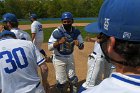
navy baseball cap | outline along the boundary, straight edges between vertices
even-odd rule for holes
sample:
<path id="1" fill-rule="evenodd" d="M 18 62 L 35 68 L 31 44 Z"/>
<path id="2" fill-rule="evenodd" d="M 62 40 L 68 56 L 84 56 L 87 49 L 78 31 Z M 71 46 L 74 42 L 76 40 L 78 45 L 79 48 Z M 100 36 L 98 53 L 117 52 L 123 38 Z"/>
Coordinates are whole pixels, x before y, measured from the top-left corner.
<path id="1" fill-rule="evenodd" d="M 6 35 L 10 35 L 14 37 L 16 37 L 16 35 L 12 32 L 8 30 L 5 30 L 0 33 L 0 37 L 2 37 Z"/>
<path id="2" fill-rule="evenodd" d="M 104 0 L 104 2 L 100 10 L 98 18 L 98 22 L 93 23 L 89 24 L 85 27 L 85 29 L 87 32 L 96 33 L 103 33 L 107 35 L 108 36 L 113 36 L 118 39 L 130 41 L 136 41 L 140 42 L 140 9 L 140 0 Z"/>
<path id="3" fill-rule="evenodd" d="M 7 13 L 2 16 L 3 20 L 0 21 L 2 22 L 18 22 L 18 21 L 15 15 L 11 13 Z"/>
<path id="4" fill-rule="evenodd" d="M 37 19 L 37 15 L 35 14 L 31 14 L 30 17 L 31 18 Z"/>

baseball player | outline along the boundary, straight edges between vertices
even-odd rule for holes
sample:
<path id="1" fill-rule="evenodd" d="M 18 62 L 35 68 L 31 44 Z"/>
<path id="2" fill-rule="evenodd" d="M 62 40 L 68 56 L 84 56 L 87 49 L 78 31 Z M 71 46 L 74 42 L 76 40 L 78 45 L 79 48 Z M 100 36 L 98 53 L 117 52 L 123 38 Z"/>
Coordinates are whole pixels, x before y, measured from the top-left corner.
<path id="1" fill-rule="evenodd" d="M 1 39 L 0 40 L 0 74 L 0 84 L 2 91 L 2 93 L 45 93 L 45 92 L 41 84 L 40 83 L 40 79 L 37 73 L 37 66 L 39 66 L 44 74 L 46 74 L 48 69 L 44 59 L 40 53 L 36 48 L 34 44 L 30 41 L 15 39 L 16 37 L 14 33 L 9 31 L 3 31 L 0 35 Z"/>
<path id="2" fill-rule="evenodd" d="M 140 18 L 140 14 L 139 10 L 140 6 L 140 0 L 135 0 L 135 2 L 132 0 L 105 0 L 102 6 L 99 14 L 98 23 L 93 23 L 86 26 L 86 30 L 90 32 L 99 33 L 101 33 L 100 44 L 103 52 L 107 60 L 114 64 L 116 67 L 116 72 L 113 72 L 110 77 L 102 81 L 99 85 L 84 91 L 81 93 L 139 93 L 140 91 L 140 56 L 139 58 L 140 52 Z M 93 30 L 96 25 L 99 29 L 95 31 Z"/>
<path id="3" fill-rule="evenodd" d="M 104 55 L 102 51 L 99 43 L 99 39 L 97 39 L 94 44 L 94 48 L 93 52 L 89 55 L 88 59 L 88 63 L 86 64 L 88 64 L 88 68 L 86 80 L 82 85 L 79 90 L 78 93 L 80 93 L 85 90 L 94 86 L 98 84 L 104 79 L 108 77 L 109 77 L 109 76 L 111 72 L 111 64 L 107 62 Z M 99 36 L 100 35 L 96 36 L 99 37 Z"/>
<path id="4" fill-rule="evenodd" d="M 31 41 L 31 37 L 30 36 L 27 32 L 23 31 L 22 30 L 18 28 L 18 20 L 14 14 L 10 13 L 5 13 L 3 16 L 3 21 L 2 19 L 4 29 L 7 30 L 11 30 L 9 31 L 14 32 L 17 38 L 18 39 L 27 40 Z"/>
<path id="5" fill-rule="evenodd" d="M 55 69 L 57 84 L 56 84 L 58 89 L 60 93 L 65 93 L 64 90 L 65 84 L 66 86 L 67 80 L 68 80 L 69 80 L 72 92 L 73 93 L 77 93 L 77 89 L 76 85 L 78 81 L 78 78 L 75 73 L 74 62 L 73 54 L 74 48 L 74 46 L 77 46 L 81 51 L 84 47 L 83 40 L 79 30 L 72 26 L 74 20 L 73 19 L 73 15 L 69 12 L 64 12 L 61 17 L 62 25 L 54 30 L 51 35 L 49 39 L 48 45 L 48 49 L 51 51 L 53 51 L 53 64 Z M 68 77 L 68 79 L 66 78 Z"/>
<path id="6" fill-rule="evenodd" d="M 47 60 L 47 56 L 44 50 L 42 49 L 41 48 L 41 44 L 43 43 L 44 37 L 42 26 L 42 24 L 38 21 L 37 20 L 37 15 L 35 14 L 31 14 L 30 17 L 31 22 L 32 22 L 31 26 L 32 40 L 33 42 L 40 51 L 44 56 Z"/>
<path id="7" fill-rule="evenodd" d="M 43 44 L 44 36 L 42 26 L 42 24 L 38 21 L 37 20 L 37 15 L 35 14 L 31 14 L 30 17 L 31 23 L 32 21 L 31 27 L 32 41 L 35 45 L 37 48 L 38 50 L 39 48 L 40 53 L 44 56 L 46 60 L 45 59 L 46 63 L 49 59 L 49 57 L 47 57 L 47 55 L 43 49 L 41 47 L 42 42 Z M 47 91 L 49 88 L 49 83 L 47 83 L 47 79 L 45 84 L 42 80 L 43 85 L 46 89 Z M 45 77 L 47 76 L 42 76 L 42 78 Z M 47 93 L 49 93 L 48 90 Z"/>

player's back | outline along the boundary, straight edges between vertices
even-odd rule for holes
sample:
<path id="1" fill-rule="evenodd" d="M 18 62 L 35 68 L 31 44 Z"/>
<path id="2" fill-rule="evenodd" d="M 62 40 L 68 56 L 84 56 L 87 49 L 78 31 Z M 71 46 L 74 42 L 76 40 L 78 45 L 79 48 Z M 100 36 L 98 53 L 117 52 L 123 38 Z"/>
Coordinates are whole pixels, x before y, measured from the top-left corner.
<path id="1" fill-rule="evenodd" d="M 21 39 L 31 41 L 31 38 L 29 34 L 28 33 L 17 28 L 14 28 L 9 31 L 14 32 L 17 38 L 17 39 Z"/>
<path id="2" fill-rule="evenodd" d="M 122 73 L 113 72 L 110 78 L 105 79 L 98 85 L 88 89 L 82 92 L 83 93 L 140 93 L 140 89 L 139 84 L 140 80 L 133 77 L 129 77 L 129 76 L 121 74 Z"/>
<path id="3" fill-rule="evenodd" d="M 44 37 L 42 26 L 42 24 L 40 22 L 36 21 L 34 21 L 31 25 L 31 33 L 36 33 L 35 39 L 40 40 L 42 40 Z"/>
<path id="4" fill-rule="evenodd" d="M 40 80 L 37 74 L 37 61 L 35 53 L 36 49 L 32 43 L 31 42 L 31 41 L 22 40 L 12 39 L 5 39 L 0 41 L 0 75 L 1 75 L 0 77 L 2 88 L 3 93 L 36 93 L 30 91 L 34 91 L 37 85 L 39 84 Z"/>

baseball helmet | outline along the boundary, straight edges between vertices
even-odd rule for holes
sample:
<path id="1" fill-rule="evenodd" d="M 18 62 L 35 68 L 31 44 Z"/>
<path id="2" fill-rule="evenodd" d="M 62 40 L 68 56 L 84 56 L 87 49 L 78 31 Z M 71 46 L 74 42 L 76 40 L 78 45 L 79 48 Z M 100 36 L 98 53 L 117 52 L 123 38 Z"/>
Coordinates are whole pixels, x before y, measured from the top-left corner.
<path id="1" fill-rule="evenodd" d="M 31 14 L 30 16 L 30 20 L 31 18 L 36 19 L 37 19 L 37 15 L 35 14 Z"/>
<path id="2" fill-rule="evenodd" d="M 0 37 L 5 37 L 3 36 L 10 35 L 12 37 L 16 38 L 16 35 L 12 32 L 8 30 L 5 30 L 0 33 Z"/>
<path id="3" fill-rule="evenodd" d="M 73 17 L 72 13 L 68 12 L 64 12 L 61 17 L 61 20 L 68 19 L 73 19 Z"/>
<path id="4" fill-rule="evenodd" d="M 17 18 L 16 18 L 15 14 L 9 13 L 7 13 L 3 15 L 2 18 L 3 18 L 2 22 L 18 22 Z"/>

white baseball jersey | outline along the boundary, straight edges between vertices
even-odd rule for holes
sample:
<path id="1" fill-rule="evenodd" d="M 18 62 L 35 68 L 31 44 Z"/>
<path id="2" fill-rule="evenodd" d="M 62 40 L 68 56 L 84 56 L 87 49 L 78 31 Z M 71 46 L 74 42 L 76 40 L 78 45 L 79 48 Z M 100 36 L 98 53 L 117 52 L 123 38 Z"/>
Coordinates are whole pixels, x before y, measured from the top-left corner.
<path id="1" fill-rule="evenodd" d="M 58 28 L 56 29 L 53 31 L 51 36 L 50 37 L 48 44 L 48 49 L 51 51 L 53 51 L 53 64 L 55 69 L 56 77 L 56 81 L 57 79 L 58 83 L 63 84 L 65 84 L 68 79 L 67 80 L 67 76 L 69 78 L 73 78 L 71 77 L 76 76 L 75 72 L 74 63 L 73 53 L 64 55 L 59 53 L 59 50 L 58 49 L 53 47 L 53 44 L 58 40 L 53 37 L 53 33 L 54 31 L 58 31 Z M 80 42 L 78 43 L 83 43 L 83 40 L 81 34 L 79 34 L 77 38 L 77 40 Z M 65 29 L 62 29 L 62 31 L 65 31 Z"/>
<path id="2" fill-rule="evenodd" d="M 21 39 L 31 41 L 31 39 L 30 35 L 26 32 L 21 30 L 22 29 L 16 28 L 12 28 L 10 31 L 14 33 L 16 35 L 17 39 Z"/>
<path id="3" fill-rule="evenodd" d="M 36 47 L 40 49 L 42 42 L 43 44 L 44 36 L 43 31 L 41 23 L 37 21 L 33 21 L 33 23 L 31 25 L 31 33 L 36 33 L 35 38 L 33 41 L 33 42 L 36 46 Z"/>
<path id="4" fill-rule="evenodd" d="M 53 47 L 53 44 L 58 40 L 54 38 L 52 33 L 51 35 L 48 42 L 48 49 L 51 51 L 53 51 L 53 54 L 57 55 L 64 56 L 64 55 L 61 55 L 56 48 Z M 77 38 L 77 40 L 80 42 L 78 43 L 83 43 L 83 39 L 80 33 Z M 58 28 L 56 29 L 52 32 L 53 34 L 53 32 L 58 30 Z M 69 56 L 68 54 L 67 56 Z M 64 30 L 64 32 L 65 32 L 65 31 Z M 67 55 L 65 55 L 65 56 L 66 56 Z"/>
<path id="5" fill-rule="evenodd" d="M 101 48 L 99 43 L 96 41 L 94 45 L 94 50 L 93 51 L 98 54 L 96 55 L 99 56 L 103 55 L 104 57 L 104 55 Z"/>
<path id="6" fill-rule="evenodd" d="M 0 40 L 0 83 L 2 89 L 2 93 L 35 93 L 37 92 L 35 92 L 38 87 L 40 87 L 43 89 L 38 91 L 41 91 L 37 93 L 44 93 L 43 91 L 45 90 L 43 88 L 40 84 L 39 86 L 40 79 L 38 75 L 37 69 L 37 65 L 38 65 L 42 64 L 45 60 L 40 53 L 36 48 L 34 44 L 33 45 L 31 41 L 22 40 L 18 39 L 7 38 L 9 39 L 4 39 Z"/>
<path id="7" fill-rule="evenodd" d="M 94 49 L 93 52 L 95 53 L 91 53 L 88 58 L 88 64 L 87 62 L 88 68 L 86 80 L 82 85 L 82 88 L 83 86 L 86 90 L 87 89 L 94 86 L 98 84 L 102 81 L 103 77 L 104 74 L 104 78 L 110 77 L 109 76 L 111 72 L 111 64 L 107 62 L 101 49 L 100 44 L 96 41 L 94 45 Z"/>
<path id="8" fill-rule="evenodd" d="M 140 76 L 138 76 L 132 75 L 132 77 L 127 75 L 124 75 L 120 73 L 112 73 L 111 77 L 104 80 L 99 85 L 92 88 L 86 90 L 81 93 L 140 93 Z"/>

